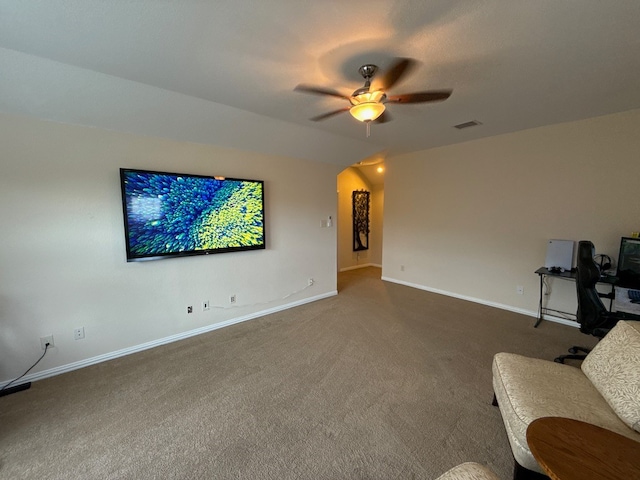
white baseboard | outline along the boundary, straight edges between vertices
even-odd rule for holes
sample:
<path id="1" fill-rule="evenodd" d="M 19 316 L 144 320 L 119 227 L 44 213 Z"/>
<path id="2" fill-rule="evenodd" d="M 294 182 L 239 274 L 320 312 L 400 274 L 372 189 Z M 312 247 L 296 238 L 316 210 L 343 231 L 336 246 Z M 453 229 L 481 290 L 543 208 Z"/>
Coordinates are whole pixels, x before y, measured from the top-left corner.
<path id="1" fill-rule="evenodd" d="M 488 301 L 483 299 L 462 295 L 456 293 L 429 287 L 393 278 L 382 276 L 382 280 L 407 286 L 430 292 L 464 300 L 520 314 L 537 318 L 538 314 L 537 311 L 523 309 L 500 303 Z M 542 319 L 549 321 L 578 328 L 580 326 L 577 322 L 549 315 L 544 315 Z"/>
<path id="2" fill-rule="evenodd" d="M 368 264 L 363 264 L 347 267 L 341 268 L 338 272 L 342 272 L 359 269 L 361 268 L 372 267 L 382 268 L 382 265 L 371 263 L 366 263 Z"/>
<path id="3" fill-rule="evenodd" d="M 19 384 L 51 377 L 96 364 L 153 348 L 162 345 L 174 342 L 236 324 L 254 319 L 298 306 L 334 296 L 338 294 L 337 289 L 326 293 L 294 302 L 264 310 L 192 330 L 159 339 L 142 344 L 122 349 L 46 370 L 28 375 L 20 379 Z"/>
<path id="4" fill-rule="evenodd" d="M 543 320 L 561 324 L 577 328 L 581 327 L 580 326 L 580 324 L 576 321 L 550 315 L 547 314 L 542 316 Z"/>

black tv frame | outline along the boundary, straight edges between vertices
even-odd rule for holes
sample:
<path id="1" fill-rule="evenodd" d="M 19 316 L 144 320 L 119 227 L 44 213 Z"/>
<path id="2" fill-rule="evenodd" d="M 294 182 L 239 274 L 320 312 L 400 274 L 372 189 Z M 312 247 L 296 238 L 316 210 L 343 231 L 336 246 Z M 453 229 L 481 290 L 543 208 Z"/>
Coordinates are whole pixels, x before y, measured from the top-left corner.
<path id="1" fill-rule="evenodd" d="M 193 256 L 266 249 L 266 231 L 264 185 L 264 181 L 260 180 L 226 177 L 210 175 L 180 173 L 130 168 L 120 168 L 120 179 L 122 199 L 123 218 L 126 248 L 127 262 L 134 262 L 163 259 Z M 247 182 L 260 185 L 260 213 L 262 221 L 262 242 L 258 244 L 211 248 L 207 249 L 174 250 L 167 252 L 156 252 L 148 254 L 138 254 L 133 251 L 131 243 L 131 235 L 130 220 L 127 205 L 126 175 L 130 173 L 148 175 L 155 175 L 209 180 L 219 182 Z"/>

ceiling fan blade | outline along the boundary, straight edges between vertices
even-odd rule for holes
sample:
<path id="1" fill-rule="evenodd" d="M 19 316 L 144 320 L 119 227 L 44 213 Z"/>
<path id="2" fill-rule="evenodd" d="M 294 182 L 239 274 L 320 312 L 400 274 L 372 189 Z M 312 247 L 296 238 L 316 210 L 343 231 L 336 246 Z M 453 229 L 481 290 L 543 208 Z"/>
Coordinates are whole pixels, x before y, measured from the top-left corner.
<path id="1" fill-rule="evenodd" d="M 416 64 L 416 61 L 408 58 L 399 58 L 384 74 L 376 83 L 376 86 L 385 91 L 390 89 L 403 77 L 411 71 Z"/>
<path id="2" fill-rule="evenodd" d="M 349 111 L 351 107 L 344 107 L 344 108 L 325 113 L 314 117 L 310 118 L 311 121 L 321 121 L 331 117 L 338 114 Z"/>
<path id="3" fill-rule="evenodd" d="M 442 90 L 440 91 L 433 91 L 419 92 L 397 95 L 387 97 L 387 103 L 421 103 L 443 101 L 450 97 L 452 90 Z"/>
<path id="4" fill-rule="evenodd" d="M 392 120 L 393 120 L 393 118 L 391 114 L 386 110 L 376 119 L 371 123 L 379 124 L 386 123 Z"/>
<path id="5" fill-rule="evenodd" d="M 345 99 L 349 101 L 349 97 L 344 95 L 337 91 L 333 89 L 322 87 L 313 86 L 304 84 L 298 84 L 294 89 L 294 91 L 298 91 L 303 93 L 307 93 L 321 95 L 327 95 Z"/>

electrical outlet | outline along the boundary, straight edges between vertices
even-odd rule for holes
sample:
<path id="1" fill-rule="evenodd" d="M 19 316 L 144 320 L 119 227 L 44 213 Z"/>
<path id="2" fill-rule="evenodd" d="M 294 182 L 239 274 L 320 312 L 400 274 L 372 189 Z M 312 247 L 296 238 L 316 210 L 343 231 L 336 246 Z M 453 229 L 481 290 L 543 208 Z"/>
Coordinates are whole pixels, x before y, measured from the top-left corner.
<path id="1" fill-rule="evenodd" d="M 314 285 L 314 280 L 313 278 L 309 278 L 308 281 L 308 286 L 310 286 Z"/>
<path id="2" fill-rule="evenodd" d="M 236 304 L 236 294 L 232 294 L 230 297 L 230 303 L 234 304 L 235 302 Z"/>
<path id="3" fill-rule="evenodd" d="M 517 286 L 516 289 L 517 294 L 522 295 L 524 294 L 524 287 L 522 286 Z"/>
<path id="4" fill-rule="evenodd" d="M 189 314 L 193 313 L 193 306 L 187 306 L 187 313 Z"/>
<path id="5" fill-rule="evenodd" d="M 53 348 L 55 346 L 54 343 L 53 335 L 49 335 L 49 336 L 40 337 L 41 344 L 42 350 L 46 350 L 46 346 L 47 342 L 49 344 L 49 348 Z"/>
<path id="6" fill-rule="evenodd" d="M 74 339 L 77 340 L 83 339 L 85 338 L 85 334 L 84 327 L 81 327 L 74 329 Z"/>
<path id="7" fill-rule="evenodd" d="M 202 302 L 202 309 L 203 311 L 207 311 L 210 310 L 210 304 L 209 300 L 206 300 Z"/>

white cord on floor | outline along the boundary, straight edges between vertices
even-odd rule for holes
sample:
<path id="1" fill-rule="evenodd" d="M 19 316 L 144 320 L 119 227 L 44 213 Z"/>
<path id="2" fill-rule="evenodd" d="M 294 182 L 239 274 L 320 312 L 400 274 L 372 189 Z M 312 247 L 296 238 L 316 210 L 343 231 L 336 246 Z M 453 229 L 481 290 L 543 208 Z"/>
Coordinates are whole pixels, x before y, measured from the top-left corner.
<path id="1" fill-rule="evenodd" d="M 293 292 L 287 294 L 279 298 L 256 303 L 246 304 L 239 304 L 235 303 L 227 306 L 221 305 L 212 305 L 211 308 L 220 309 L 226 309 L 250 307 L 257 306 L 266 305 L 274 302 L 280 300 L 284 300 L 294 295 L 304 291 L 312 285 L 307 285 L 300 289 Z"/>

